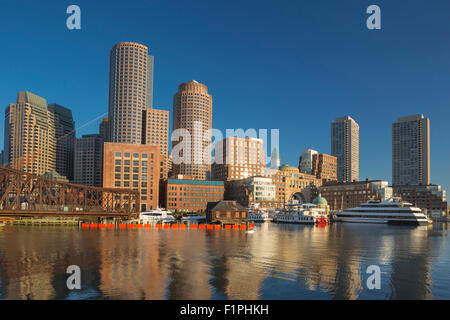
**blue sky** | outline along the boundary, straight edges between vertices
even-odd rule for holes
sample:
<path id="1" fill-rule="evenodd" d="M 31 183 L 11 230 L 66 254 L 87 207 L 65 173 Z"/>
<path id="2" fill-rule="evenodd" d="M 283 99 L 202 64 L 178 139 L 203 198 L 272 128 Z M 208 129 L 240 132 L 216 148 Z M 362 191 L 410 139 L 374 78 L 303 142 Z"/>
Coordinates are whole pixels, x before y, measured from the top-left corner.
<path id="1" fill-rule="evenodd" d="M 360 178 L 391 180 L 391 123 L 401 116 L 422 113 L 431 119 L 431 171 L 432 183 L 450 186 L 450 131 L 448 127 L 450 116 L 450 1 L 353 0 L 267 1 L 166 0 L 126 1 L 48 1 L 0 0 L 0 32 L 2 43 L 0 54 L 0 100 L 2 107 L 0 146 L 3 144 L 4 108 L 16 99 L 17 92 L 27 90 L 72 109 L 78 127 L 107 112 L 108 101 L 109 50 L 116 42 L 133 41 L 147 45 L 155 59 L 154 105 L 171 111 L 173 95 L 180 83 L 194 79 L 207 85 L 213 97 L 213 127 L 224 130 L 228 128 L 280 128 L 280 144 L 281 162 L 297 166 L 302 149 L 310 147 L 326 153 L 330 153 L 330 122 L 337 117 L 351 115 L 360 124 Z M 66 28 L 66 7 L 72 4 L 80 5 L 82 14 L 82 30 L 71 31 Z M 371 31 L 366 28 L 366 8 L 373 4 L 381 6 L 382 30 Z M 97 132 L 99 120 L 78 130 L 77 135 Z"/>

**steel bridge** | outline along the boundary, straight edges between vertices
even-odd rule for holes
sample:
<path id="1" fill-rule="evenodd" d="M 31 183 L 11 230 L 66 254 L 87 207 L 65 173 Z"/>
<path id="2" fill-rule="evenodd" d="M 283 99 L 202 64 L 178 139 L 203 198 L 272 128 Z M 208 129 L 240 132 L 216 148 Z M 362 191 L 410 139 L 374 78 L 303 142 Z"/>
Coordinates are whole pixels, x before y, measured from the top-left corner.
<path id="1" fill-rule="evenodd" d="M 43 216 L 47 215 L 66 216 L 87 216 L 110 217 L 125 217 L 134 216 L 138 214 L 140 206 L 140 195 L 139 191 L 125 189 L 105 188 L 82 185 L 48 179 L 34 174 L 24 172 L 7 167 L 0 166 L 0 216 Z"/>

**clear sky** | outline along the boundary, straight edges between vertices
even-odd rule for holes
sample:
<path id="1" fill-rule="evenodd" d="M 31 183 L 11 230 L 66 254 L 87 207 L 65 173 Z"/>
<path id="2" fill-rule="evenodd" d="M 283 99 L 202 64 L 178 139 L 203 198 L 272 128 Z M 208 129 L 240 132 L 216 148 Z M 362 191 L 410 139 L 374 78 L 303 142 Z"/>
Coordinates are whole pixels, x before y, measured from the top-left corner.
<path id="1" fill-rule="evenodd" d="M 337 117 L 349 115 L 360 124 L 360 179 L 366 178 L 391 180 L 391 125 L 398 117 L 420 113 L 431 119 L 431 182 L 450 187 L 450 121 L 450 2 L 446 0 L 388 0 L 318 0 L 300 1 L 270 0 L 246 1 L 193 0 L 63 1 L 1 0 L 0 5 L 0 33 L 2 46 L 0 52 L 0 101 L 2 105 L 0 145 L 3 145 L 4 108 L 16 99 L 17 92 L 27 90 L 46 98 L 49 103 L 57 103 L 72 109 L 77 127 L 88 124 L 77 131 L 77 136 L 97 132 L 99 120 L 88 123 L 108 110 L 109 51 L 116 42 L 133 41 L 147 45 L 155 59 L 154 106 L 171 110 L 173 95 L 180 83 L 194 79 L 207 85 L 213 97 L 213 127 L 224 130 L 228 128 L 280 128 L 280 146 L 281 162 L 297 166 L 299 156 L 304 148 L 312 148 L 330 154 L 330 123 Z M 66 7 L 74 3 L 81 7 L 81 30 L 70 31 L 66 27 Z M 373 3 L 381 7 L 382 30 L 366 29 L 366 8 Z"/>

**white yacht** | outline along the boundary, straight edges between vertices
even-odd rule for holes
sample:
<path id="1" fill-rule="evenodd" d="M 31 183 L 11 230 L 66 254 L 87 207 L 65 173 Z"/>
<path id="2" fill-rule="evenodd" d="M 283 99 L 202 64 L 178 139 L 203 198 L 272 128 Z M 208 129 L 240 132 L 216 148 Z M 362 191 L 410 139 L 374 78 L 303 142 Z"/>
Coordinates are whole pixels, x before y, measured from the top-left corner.
<path id="1" fill-rule="evenodd" d="M 158 222 L 156 221 L 168 222 L 175 221 L 175 219 L 171 214 L 171 212 L 160 208 L 156 208 L 156 209 L 150 211 L 142 212 L 140 213 L 139 218 L 141 220 L 145 223 L 148 222 Z"/>
<path id="2" fill-rule="evenodd" d="M 274 222 L 283 223 L 308 224 L 317 224 L 328 223 L 327 213 L 325 208 L 321 208 L 314 204 L 293 204 L 291 205 L 286 205 L 290 208 L 279 211 L 275 216 L 273 220 Z"/>
<path id="3" fill-rule="evenodd" d="M 358 206 L 358 207 L 346 209 L 335 213 L 335 220 L 342 222 L 374 223 L 387 224 L 425 225 L 431 222 L 423 213 L 421 209 L 413 206 L 411 203 L 401 201 L 399 198 L 390 198 L 384 201 L 371 200 Z"/>

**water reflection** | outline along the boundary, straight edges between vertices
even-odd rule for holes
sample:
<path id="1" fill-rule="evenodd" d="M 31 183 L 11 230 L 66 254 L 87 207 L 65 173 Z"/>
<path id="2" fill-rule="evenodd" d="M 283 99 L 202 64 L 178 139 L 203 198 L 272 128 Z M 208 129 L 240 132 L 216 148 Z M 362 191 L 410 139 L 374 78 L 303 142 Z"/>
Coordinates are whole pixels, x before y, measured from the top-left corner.
<path id="1" fill-rule="evenodd" d="M 83 230 L 67 227 L 46 227 L 6 226 L 0 229 L 0 298 L 7 299 L 294 299 L 449 299 L 450 292 L 438 284 L 446 280 L 450 262 L 446 244 L 449 240 L 447 225 L 415 228 L 357 224 L 339 224 L 323 227 L 288 225 L 261 224 L 253 234 L 230 230 Z M 66 268 L 73 264 L 82 267 L 82 291 L 69 291 L 66 286 Z M 381 290 L 368 290 L 366 268 L 373 264 L 379 265 L 382 271 Z"/>

